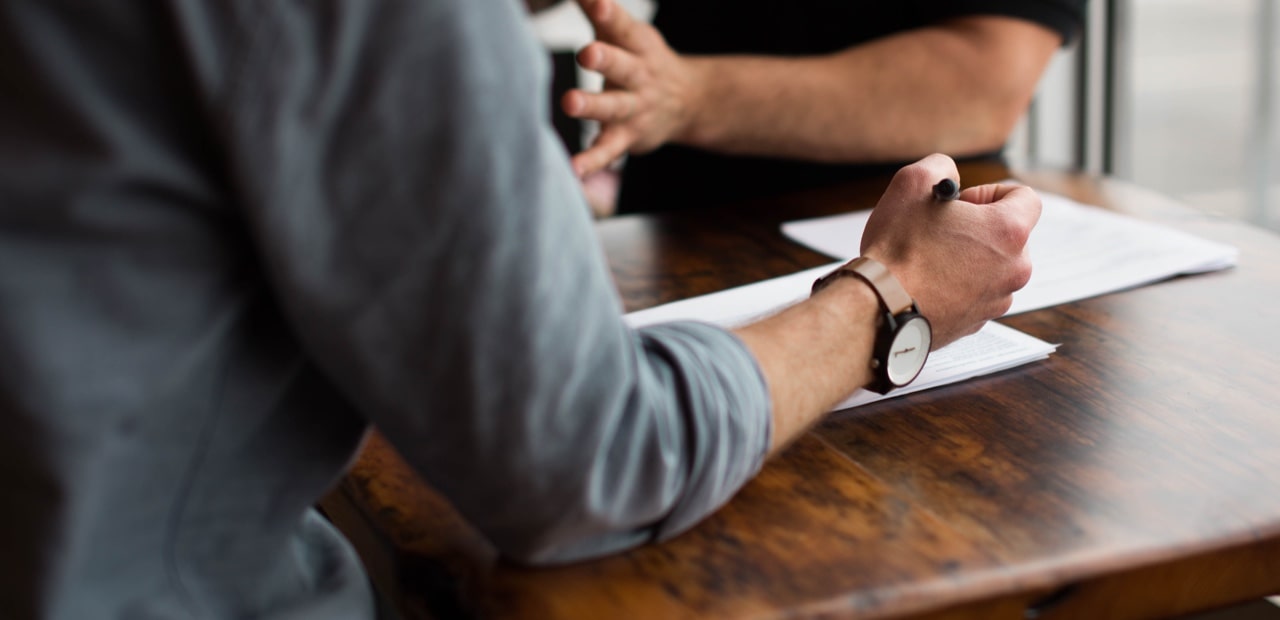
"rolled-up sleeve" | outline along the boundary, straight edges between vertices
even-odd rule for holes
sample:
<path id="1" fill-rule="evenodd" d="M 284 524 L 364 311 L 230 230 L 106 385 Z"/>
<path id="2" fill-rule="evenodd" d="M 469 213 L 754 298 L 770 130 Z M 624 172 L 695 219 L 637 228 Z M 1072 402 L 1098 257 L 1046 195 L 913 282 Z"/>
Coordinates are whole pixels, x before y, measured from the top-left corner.
<path id="1" fill-rule="evenodd" d="M 230 80 L 204 74 L 227 139 L 229 172 L 270 285 L 309 355 L 362 413 L 377 425 L 414 467 L 507 555 L 529 562 L 559 562 L 608 553 L 684 531 L 728 500 L 758 469 L 769 444 L 770 416 L 768 390 L 752 356 L 734 334 L 696 322 L 628 329 L 568 158 L 548 127 L 547 61 L 529 34 L 515 3 L 454 0 L 352 3 L 336 1 L 321 3 L 228 3 L 227 36 L 193 37 L 198 68 L 222 40 L 236 70 Z"/>
<path id="2" fill-rule="evenodd" d="M 688 412 L 687 453 L 689 475 L 684 492 L 657 532 L 658 538 L 664 539 L 688 529 L 728 498 L 759 470 L 770 441 L 768 412 L 760 404 L 769 402 L 763 379 L 753 357 L 734 336 L 717 327 L 693 323 L 674 323 L 642 329 L 646 352 L 646 371 L 658 375 L 646 386 L 655 392 L 650 398 L 654 401 L 670 400 L 669 409 Z M 680 403 L 678 399 L 687 399 L 693 402 Z"/>

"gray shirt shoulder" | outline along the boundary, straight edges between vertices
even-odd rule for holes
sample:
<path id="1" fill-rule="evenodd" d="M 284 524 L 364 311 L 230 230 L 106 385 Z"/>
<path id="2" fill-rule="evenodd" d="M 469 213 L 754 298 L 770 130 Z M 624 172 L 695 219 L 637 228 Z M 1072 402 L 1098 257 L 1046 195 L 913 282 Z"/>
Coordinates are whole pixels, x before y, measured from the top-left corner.
<path id="1" fill-rule="evenodd" d="M 513 2 L 436 1 L 287 3 L 174 1 L 147 9 L 110 3 L 7 1 L 0 6 L 0 67 L 25 97 L 0 100 L 0 355 L 0 419 L 13 433 L 0 440 L 0 471 L 30 482 L 2 492 L 8 507 L 0 542 L 28 578 L 0 586 L 0 603 L 34 617 L 73 617 L 90 602 L 119 614 L 170 616 L 268 615 L 308 609 L 311 617 L 359 617 L 369 598 L 350 548 L 306 513 L 310 504 L 339 476 L 367 422 L 378 426 L 404 456 L 504 553 L 527 562 L 565 562 L 679 534 L 725 502 L 759 467 L 769 441 L 769 398 L 760 372 L 742 343 L 721 328 L 691 323 L 627 329 L 580 192 L 547 122 L 546 63 Z"/>

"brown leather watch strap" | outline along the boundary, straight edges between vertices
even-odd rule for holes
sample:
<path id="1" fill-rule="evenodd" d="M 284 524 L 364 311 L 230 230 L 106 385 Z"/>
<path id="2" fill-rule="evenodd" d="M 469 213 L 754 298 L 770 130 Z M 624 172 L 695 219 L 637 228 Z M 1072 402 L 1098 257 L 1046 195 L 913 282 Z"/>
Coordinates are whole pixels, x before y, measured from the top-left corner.
<path id="1" fill-rule="evenodd" d="M 873 259 L 865 257 L 859 257 L 842 266 L 816 282 L 813 291 L 815 293 L 823 288 L 834 278 L 844 276 L 857 277 L 867 282 L 873 289 L 891 315 L 896 315 L 911 309 L 915 304 L 900 283 L 884 265 Z"/>

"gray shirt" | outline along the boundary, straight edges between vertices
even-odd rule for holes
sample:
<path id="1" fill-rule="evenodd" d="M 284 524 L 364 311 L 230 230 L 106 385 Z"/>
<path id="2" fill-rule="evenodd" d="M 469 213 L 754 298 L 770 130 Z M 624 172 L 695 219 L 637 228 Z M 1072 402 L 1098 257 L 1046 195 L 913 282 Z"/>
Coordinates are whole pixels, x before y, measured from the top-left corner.
<path id="1" fill-rule="evenodd" d="M 0 444 L 0 607 L 6 618 L 368 617 L 373 613 L 363 572 L 346 542 L 309 508 L 342 473 L 368 424 L 376 425 L 417 469 L 505 554 L 525 562 L 561 562 L 607 553 L 680 533 L 722 504 L 758 469 L 769 442 L 769 399 L 760 372 L 743 344 L 721 328 L 689 323 L 628 330 L 576 182 L 548 125 L 547 65 L 514 0 L 248 1 L 0 0 Z"/>

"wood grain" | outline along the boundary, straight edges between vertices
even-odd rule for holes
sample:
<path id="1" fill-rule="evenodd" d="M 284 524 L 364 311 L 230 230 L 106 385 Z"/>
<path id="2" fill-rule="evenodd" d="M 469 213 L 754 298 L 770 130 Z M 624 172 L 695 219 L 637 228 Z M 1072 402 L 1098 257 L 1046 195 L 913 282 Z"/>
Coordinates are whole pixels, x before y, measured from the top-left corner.
<path id="1" fill-rule="evenodd" d="M 1225 272 L 1188 277 L 1004 319 L 1006 324 L 1062 346 L 1049 360 L 999 374 L 834 414 L 764 469 L 730 504 L 691 531 L 669 542 L 597 561 L 540 571 L 507 564 L 375 435 L 338 492 L 328 499 L 375 575 L 408 617 L 582 618 L 887 617 L 956 618 L 1139 618 L 1171 616 L 1280 591 L 1280 326 L 1280 237 L 1258 229 L 1192 211 L 1157 195 L 1119 182 L 1043 170 L 1018 176 L 1033 185 L 1238 246 L 1241 265 Z M 789 242 L 778 232 L 781 221 L 871 207 L 888 179 L 875 180 L 695 214 L 620 217 L 598 223 L 599 234 L 628 311 L 788 273 L 832 260 Z M 990 165 L 961 169 L 966 184 L 1006 179 L 1008 170 Z"/>

